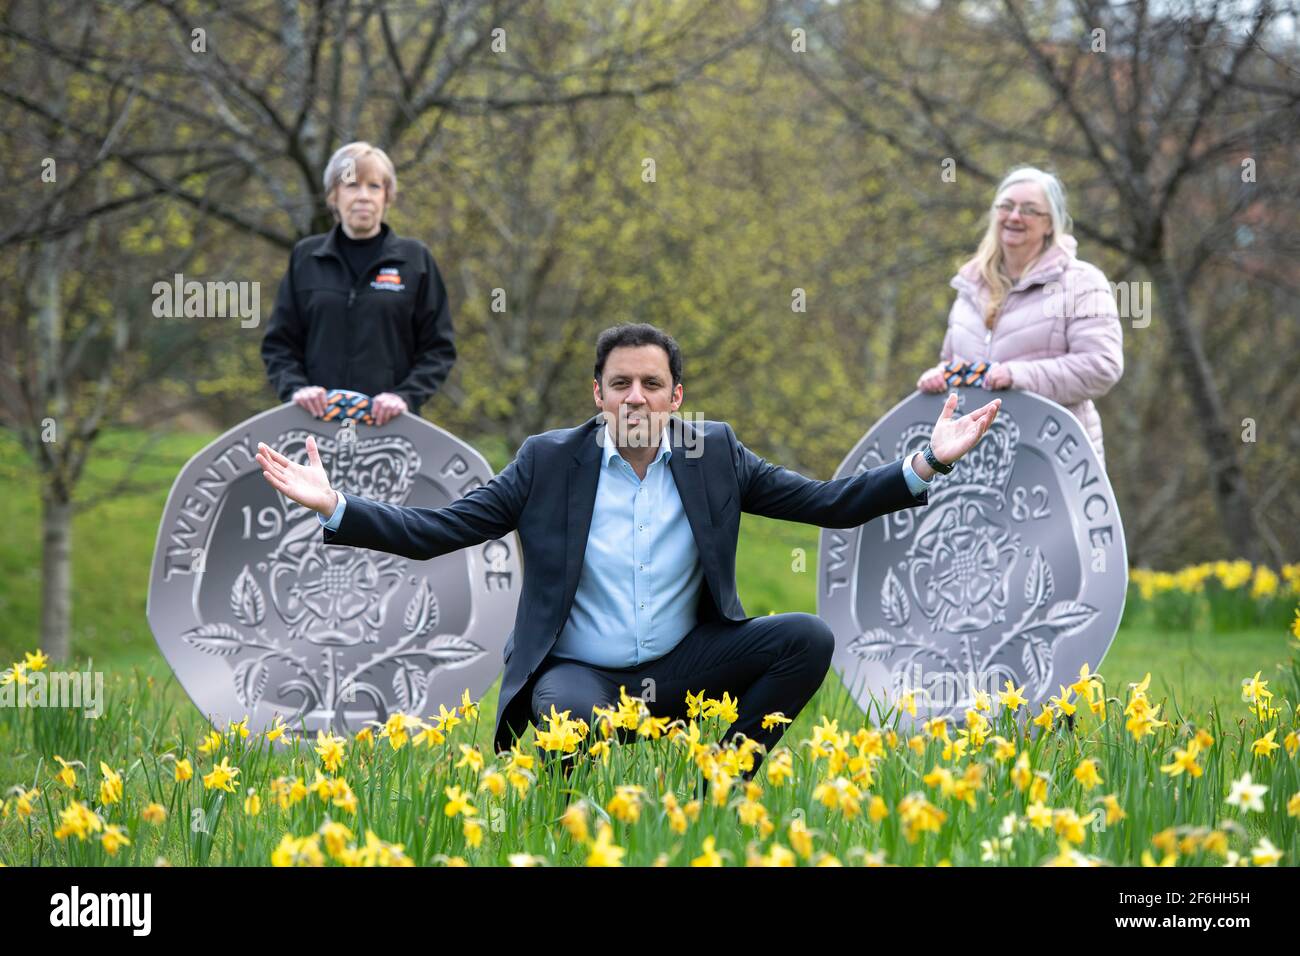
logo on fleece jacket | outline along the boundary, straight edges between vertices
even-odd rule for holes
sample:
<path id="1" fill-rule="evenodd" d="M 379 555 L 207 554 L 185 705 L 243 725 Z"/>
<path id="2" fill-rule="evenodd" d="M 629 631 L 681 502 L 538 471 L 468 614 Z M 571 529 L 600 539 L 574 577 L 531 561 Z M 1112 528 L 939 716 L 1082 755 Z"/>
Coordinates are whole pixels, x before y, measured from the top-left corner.
<path id="1" fill-rule="evenodd" d="M 398 269 L 394 267 L 385 267 L 379 269 L 377 274 L 370 284 L 372 289 L 394 291 L 400 292 L 405 288 Z"/>

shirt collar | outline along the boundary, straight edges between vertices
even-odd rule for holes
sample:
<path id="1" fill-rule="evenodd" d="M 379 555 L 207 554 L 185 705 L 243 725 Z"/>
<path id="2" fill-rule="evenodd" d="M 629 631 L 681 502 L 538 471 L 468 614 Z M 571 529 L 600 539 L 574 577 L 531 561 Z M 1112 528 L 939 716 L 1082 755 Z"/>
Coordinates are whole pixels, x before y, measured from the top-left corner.
<path id="1" fill-rule="evenodd" d="M 607 466 L 612 458 L 619 454 L 607 421 L 605 425 L 605 440 L 603 448 L 603 465 Z M 652 463 L 671 456 L 671 443 L 666 423 L 661 435 L 661 440 L 659 444 L 659 451 Z"/>

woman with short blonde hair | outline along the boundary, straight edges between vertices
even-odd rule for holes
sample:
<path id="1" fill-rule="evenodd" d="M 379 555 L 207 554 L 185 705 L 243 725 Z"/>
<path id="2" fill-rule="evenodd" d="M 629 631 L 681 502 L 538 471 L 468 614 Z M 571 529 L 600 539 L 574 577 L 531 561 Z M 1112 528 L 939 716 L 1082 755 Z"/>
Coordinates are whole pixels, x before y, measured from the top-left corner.
<path id="1" fill-rule="evenodd" d="M 336 222 L 329 232 L 307 237 L 295 245 L 261 348 L 269 380 L 281 401 L 294 402 L 318 418 L 325 415 L 328 394 L 334 390 L 358 391 L 369 397 L 362 420 L 380 426 L 406 411 L 418 415 L 421 405 L 443 385 L 456 359 L 446 287 L 430 252 L 420 241 L 397 236 L 383 219 L 398 195 L 395 166 L 384 150 L 362 141 L 345 144 L 332 155 L 324 170 L 325 201 Z"/>

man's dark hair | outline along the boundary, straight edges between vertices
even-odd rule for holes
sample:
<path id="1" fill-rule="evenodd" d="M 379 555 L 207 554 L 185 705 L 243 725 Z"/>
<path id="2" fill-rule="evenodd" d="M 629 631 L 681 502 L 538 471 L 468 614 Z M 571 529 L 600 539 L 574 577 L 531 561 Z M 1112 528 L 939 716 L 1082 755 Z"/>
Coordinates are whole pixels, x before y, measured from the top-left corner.
<path id="1" fill-rule="evenodd" d="M 673 389 L 682 381 L 683 363 L 680 347 L 671 336 L 652 325 L 644 323 L 618 325 L 604 330 L 597 339 L 594 377 L 603 388 L 603 369 L 608 355 L 614 348 L 631 346 L 654 345 L 660 346 L 667 353 Z"/>

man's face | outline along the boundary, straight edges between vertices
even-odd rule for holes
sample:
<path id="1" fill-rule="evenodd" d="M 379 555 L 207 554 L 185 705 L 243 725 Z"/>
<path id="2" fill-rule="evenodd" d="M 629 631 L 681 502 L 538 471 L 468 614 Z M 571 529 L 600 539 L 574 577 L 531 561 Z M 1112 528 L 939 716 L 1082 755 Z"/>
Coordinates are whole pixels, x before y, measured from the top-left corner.
<path id="1" fill-rule="evenodd" d="M 621 447 L 656 447 L 670 414 L 680 406 L 683 394 L 682 384 L 673 385 L 666 350 L 657 345 L 617 346 L 607 356 L 600 383 L 593 380 L 593 391 L 596 404 L 603 414 L 617 445 Z"/>

